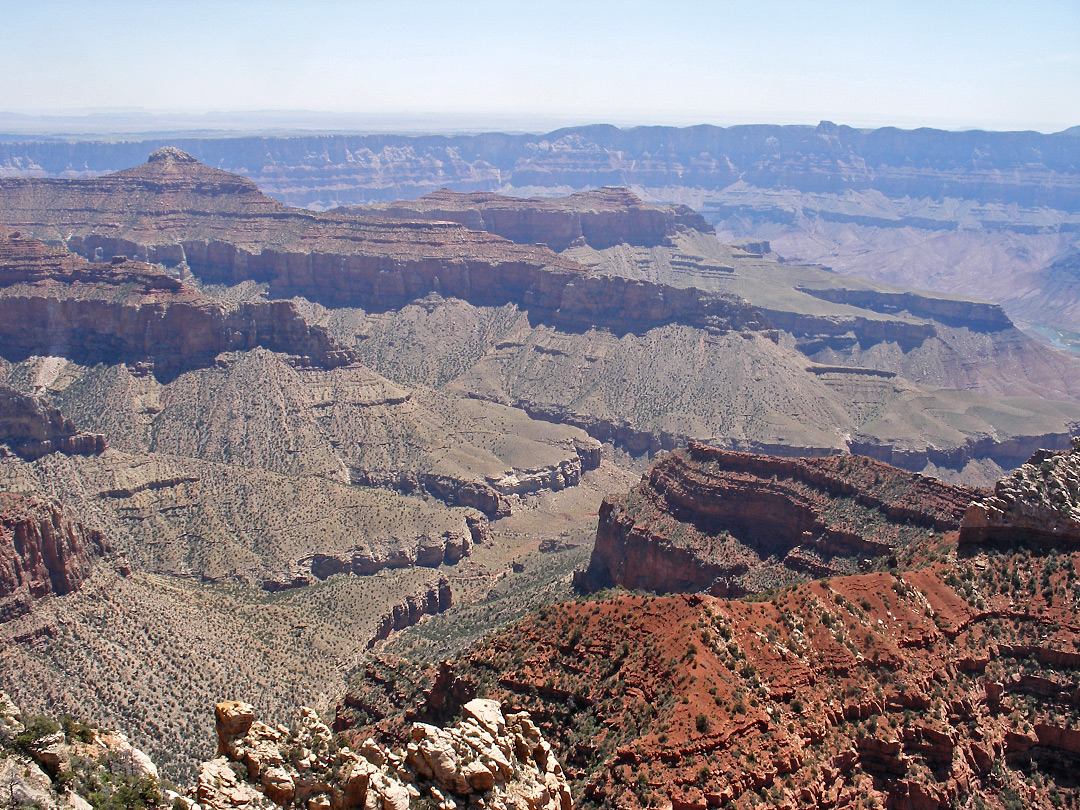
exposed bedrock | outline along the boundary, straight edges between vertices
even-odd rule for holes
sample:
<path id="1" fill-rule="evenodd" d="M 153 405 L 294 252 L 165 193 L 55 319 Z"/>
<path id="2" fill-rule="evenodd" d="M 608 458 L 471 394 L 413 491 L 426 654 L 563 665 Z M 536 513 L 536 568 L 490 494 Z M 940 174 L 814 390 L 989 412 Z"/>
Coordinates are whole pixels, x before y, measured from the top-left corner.
<path id="1" fill-rule="evenodd" d="M 353 351 L 336 345 L 321 327 L 307 325 L 290 301 L 244 303 L 231 310 L 146 264 L 124 260 L 95 264 L 12 233 L 0 236 L 0 343 L 7 358 L 19 360 L 34 354 L 63 356 L 89 366 L 98 362 L 151 363 L 157 376 L 169 379 L 188 369 L 210 366 L 220 352 L 263 347 L 293 356 L 297 365 L 314 365 L 331 368 L 355 361 Z"/>
<path id="2" fill-rule="evenodd" d="M 518 243 L 543 243 L 557 252 L 582 242 L 598 250 L 622 243 L 640 246 L 655 246 L 663 243 L 681 227 L 711 233 L 714 229 L 706 220 L 687 206 L 656 206 L 644 202 L 626 188 L 605 187 L 558 198 L 523 199 L 485 192 L 459 193 L 445 189 L 426 195 L 414 201 L 395 202 L 375 209 L 385 214 L 406 219 L 430 219 L 456 222 L 472 229 L 487 231 Z M 345 209 L 359 214 L 369 209 Z"/>
<path id="3" fill-rule="evenodd" d="M 1057 451 L 1039 450 L 1023 465 L 997 483 L 994 492 L 972 503 L 965 513 L 960 530 L 959 543 L 971 550 L 981 544 L 994 544 L 1043 546 L 1073 550 L 1080 546 L 1080 438 L 1073 438 L 1071 450 Z"/>
<path id="4" fill-rule="evenodd" d="M 103 434 L 81 432 L 55 407 L 39 398 L 20 393 L 4 385 L 0 385 L 0 445 L 6 445 L 17 455 L 27 460 L 32 460 L 52 452 L 60 452 L 77 455 L 92 455 L 105 451 L 105 439 Z"/>
<path id="5" fill-rule="evenodd" d="M 452 606 L 452 591 L 448 580 L 443 576 L 439 581 L 428 586 L 423 592 L 409 596 L 400 603 L 396 605 L 381 618 L 375 634 L 368 642 L 369 648 L 389 636 L 391 632 L 402 630 L 416 624 L 425 616 L 443 613 Z"/>
<path id="6" fill-rule="evenodd" d="M 204 282 L 234 284 L 249 280 L 269 284 L 271 296 L 286 298 L 299 295 L 330 307 L 361 307 L 379 312 L 395 309 L 433 292 L 481 306 L 500 306 L 511 302 L 527 310 L 535 320 L 573 331 L 594 327 L 607 328 L 616 333 L 641 332 L 672 321 L 719 330 L 771 328 L 769 322 L 745 300 L 732 295 L 609 276 L 584 276 L 582 269 L 545 266 L 541 263 L 480 255 L 389 259 L 385 256 L 334 252 L 283 251 L 268 247 L 255 252 L 224 241 L 189 240 L 181 244 L 189 266 Z M 105 256 L 134 253 L 152 262 L 168 263 L 176 246 L 148 246 L 111 238 L 89 237 L 68 240 L 69 248 L 85 256 L 104 246 Z"/>
<path id="7" fill-rule="evenodd" d="M 88 528 L 53 502 L 13 493 L 0 493 L 0 622 L 7 621 L 29 611 L 31 601 L 51 594 L 64 595 L 77 590 L 90 571 L 95 559 L 108 551 L 106 542 L 101 532 Z"/>
<path id="8" fill-rule="evenodd" d="M 498 477 L 491 477 L 484 481 L 467 480 L 437 473 L 409 472 L 355 468 L 350 471 L 351 482 L 358 486 L 387 487 L 406 494 L 425 493 L 435 496 L 449 505 L 475 508 L 489 517 L 501 517 L 511 514 L 511 498 L 544 490 L 558 491 L 578 484 L 583 473 L 598 467 L 601 459 L 601 444 L 583 436 L 583 440 L 574 440 L 574 457 L 564 459 L 553 465 L 531 469 L 513 469 Z"/>
<path id="9" fill-rule="evenodd" d="M 596 545 L 587 571 L 578 578 L 581 586 L 594 589 L 614 585 L 665 592 L 706 590 L 723 595 L 749 593 L 805 573 L 819 576 L 854 572 L 874 558 L 891 556 L 927 531 L 956 530 L 968 504 L 981 490 L 950 485 L 863 457 L 785 458 L 738 453 L 693 443 L 687 449 L 676 451 L 653 464 L 639 486 L 628 495 L 607 498 L 601 506 Z"/>

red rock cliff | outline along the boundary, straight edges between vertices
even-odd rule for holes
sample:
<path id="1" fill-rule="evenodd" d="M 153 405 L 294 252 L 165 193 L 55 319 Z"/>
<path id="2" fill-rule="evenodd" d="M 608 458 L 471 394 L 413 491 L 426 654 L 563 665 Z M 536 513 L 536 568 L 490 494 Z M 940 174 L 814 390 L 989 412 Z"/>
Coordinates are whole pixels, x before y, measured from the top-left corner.
<path id="1" fill-rule="evenodd" d="M 626 496 L 606 498 L 601 507 L 596 545 L 587 571 L 578 580 L 590 589 L 614 585 L 660 592 L 710 590 L 721 595 L 755 592 L 789 580 L 798 574 L 821 576 L 854 572 L 873 558 L 893 555 L 913 540 L 930 532 L 956 530 L 968 504 L 982 491 L 947 484 L 867 458 L 847 455 L 818 458 L 782 458 L 727 451 L 693 443 L 655 463 L 637 488 Z"/>
<path id="2" fill-rule="evenodd" d="M 50 594 L 63 595 L 77 590 L 90 571 L 95 558 L 101 556 L 107 549 L 106 542 L 100 532 L 87 528 L 55 503 L 13 493 L 0 493 L 0 622 L 9 620 L 27 611 L 31 600 L 38 599 Z"/>

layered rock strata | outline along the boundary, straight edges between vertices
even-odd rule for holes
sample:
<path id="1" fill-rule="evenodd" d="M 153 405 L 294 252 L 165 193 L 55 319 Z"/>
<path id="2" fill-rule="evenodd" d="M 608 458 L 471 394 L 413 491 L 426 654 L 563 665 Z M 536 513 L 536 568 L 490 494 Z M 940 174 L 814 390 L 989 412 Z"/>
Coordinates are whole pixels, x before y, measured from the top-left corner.
<path id="1" fill-rule="evenodd" d="M 526 807 L 532 810 L 571 810 L 572 802 L 566 778 L 549 745 L 525 713 L 505 714 L 496 701 L 476 700 L 464 706 L 464 719 L 446 729 L 418 722 L 412 728 L 411 741 L 404 751 L 389 750 L 369 738 L 343 747 L 313 710 L 301 706 L 291 727 L 273 727 L 256 720 L 254 709 L 247 703 L 223 702 L 215 707 L 220 757 L 204 764 L 199 774 L 198 797 L 201 806 L 213 810 L 241 808 L 306 807 L 316 810 L 359 810 L 366 808 L 405 810 L 421 801 L 446 810 L 464 805 L 497 810 Z"/>
<path id="2" fill-rule="evenodd" d="M 485 306 L 513 303 L 565 328 L 645 329 L 652 325 L 678 320 L 724 330 L 761 326 L 761 318 L 735 296 L 630 282 L 623 279 L 586 277 L 584 267 L 543 247 L 520 244 L 452 223 L 315 213 L 288 208 L 261 194 L 249 181 L 202 165 L 175 149 L 154 152 L 147 164 L 100 178 L 67 181 L 14 179 L 0 180 L 0 209 L 5 223 L 50 240 L 62 231 L 67 249 L 88 257 L 132 256 L 169 265 L 184 264 L 206 281 L 234 284 L 247 280 L 268 284 L 274 297 L 303 296 L 329 306 L 359 306 L 385 311 L 434 291 Z"/>
<path id="3" fill-rule="evenodd" d="M 53 406 L 39 398 L 23 394 L 0 384 L 0 445 L 6 445 L 17 455 L 27 460 L 32 460 L 52 452 L 82 455 L 98 454 L 105 451 L 105 438 L 103 434 L 81 432 L 75 427 L 74 423 Z"/>
<path id="4" fill-rule="evenodd" d="M 261 346 L 293 356 L 297 364 L 331 368 L 355 361 L 353 351 L 336 345 L 322 328 L 306 325 L 293 304 L 285 301 L 243 303 L 232 310 L 150 266 L 118 257 L 107 263 L 92 263 L 11 231 L 0 233 L 0 345 L 6 357 L 19 360 L 31 355 L 59 355 L 85 364 L 123 362 L 154 370 L 154 374 L 169 380 L 184 370 L 210 366 L 219 353 Z"/>
<path id="5" fill-rule="evenodd" d="M 1044 545 L 1072 549 L 1080 542 L 1080 438 L 1073 438 L 1071 450 L 1058 451 L 1038 450 L 1025 464 L 998 482 L 992 494 L 974 501 L 966 510 L 960 528 L 959 543 L 964 544 L 1002 543 L 1026 545 Z"/>
<path id="6" fill-rule="evenodd" d="M 54 503 L 3 491 L 0 495 L 0 622 L 7 621 L 28 611 L 32 601 L 51 594 L 64 595 L 77 590 L 90 571 L 96 559 L 108 550 L 107 542 L 99 531 L 88 528 Z"/>
<path id="7" fill-rule="evenodd" d="M 1062 519 L 1053 494 L 1073 473 L 1073 453 L 1044 453 L 1017 475 L 1005 478 L 995 498 L 1008 494 L 1027 523 L 1004 543 L 975 543 L 955 551 L 956 532 L 927 535 L 926 528 L 956 523 L 962 502 L 947 492 L 922 487 L 909 476 L 882 476 L 882 465 L 853 458 L 840 470 L 797 459 L 744 459 L 739 467 L 760 476 L 757 486 L 793 487 L 796 480 L 830 488 L 834 500 L 823 512 L 833 522 L 853 513 L 842 501 L 867 498 L 892 517 L 922 529 L 892 570 L 832 577 L 775 589 L 765 598 L 734 600 L 700 594 L 665 596 L 619 592 L 602 599 L 549 605 L 419 678 L 414 666 L 385 656 L 369 664 L 338 711 L 339 724 L 400 729 L 406 717 L 450 714 L 478 695 L 529 709 L 564 761 L 577 798 L 601 808 L 677 807 L 689 810 L 760 805 L 779 808 L 883 807 L 940 810 L 959 806 L 1066 807 L 1080 799 L 1074 774 L 1080 761 L 1078 612 L 1080 548 L 1068 539 L 1052 546 L 1044 541 Z M 689 481 L 668 481 L 665 491 L 683 509 L 682 521 L 665 522 L 639 510 L 668 552 L 678 552 L 698 512 L 713 506 L 688 503 L 703 470 Z M 735 489 L 731 455 L 697 447 L 698 463 L 750 502 L 755 495 Z M 766 522 L 785 508 L 760 500 L 750 505 Z M 1044 534 L 1030 534 L 1042 515 Z"/>
<path id="8" fill-rule="evenodd" d="M 625 188 L 606 187 L 556 198 L 523 199 L 483 192 L 459 193 L 444 189 L 410 202 L 400 202 L 364 209 L 338 209 L 344 212 L 359 213 L 378 211 L 404 219 L 425 219 L 457 222 L 471 229 L 486 231 L 521 244 L 541 243 L 559 252 L 573 245 L 584 244 L 600 250 L 621 243 L 648 247 L 662 244 L 680 228 L 712 233 L 714 228 L 688 206 L 657 206 L 646 203 Z"/>
<path id="9" fill-rule="evenodd" d="M 855 571 L 879 558 L 892 558 L 918 536 L 957 529 L 968 503 L 981 491 L 948 484 L 862 457 L 846 455 L 817 458 L 785 458 L 739 453 L 692 443 L 654 463 L 636 490 L 626 496 L 606 498 L 601 507 L 596 543 L 588 569 L 577 577 L 581 587 L 598 588 L 615 585 L 661 592 L 710 590 L 717 595 L 736 595 L 758 591 L 804 575 L 821 576 Z"/>
<path id="10" fill-rule="evenodd" d="M 448 580 L 443 576 L 438 582 L 432 584 L 421 594 L 408 596 L 404 601 L 396 605 L 382 617 L 375 634 L 368 642 L 368 648 L 372 647 L 379 641 L 386 639 L 392 632 L 402 630 L 417 624 L 426 615 L 434 615 L 446 612 L 453 604 L 452 591 Z"/>

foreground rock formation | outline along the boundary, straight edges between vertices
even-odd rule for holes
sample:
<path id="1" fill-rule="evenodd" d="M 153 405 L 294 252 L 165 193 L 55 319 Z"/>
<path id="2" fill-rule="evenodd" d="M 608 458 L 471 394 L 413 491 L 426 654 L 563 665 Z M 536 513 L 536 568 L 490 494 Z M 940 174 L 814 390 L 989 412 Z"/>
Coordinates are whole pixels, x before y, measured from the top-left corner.
<path id="1" fill-rule="evenodd" d="M 161 783 L 157 766 L 145 753 L 131 744 L 125 735 L 65 718 L 61 724 L 46 716 L 25 716 L 4 692 L 0 692 L 0 779 L 8 807 L 32 806 L 44 810 L 84 810 L 109 802 L 157 806 L 178 800 L 186 806 L 190 803 Z"/>
<path id="2" fill-rule="evenodd" d="M 301 707 L 291 728 L 272 727 L 256 720 L 250 704 L 224 701 L 215 707 L 220 757 L 204 764 L 199 774 L 198 797 L 201 806 L 218 810 L 299 806 L 327 810 L 358 808 L 405 810 L 422 800 L 443 810 L 464 806 L 495 809 L 572 810 L 569 787 L 551 748 L 525 713 L 504 714 L 499 702 L 475 699 L 463 707 L 464 719 L 446 729 L 419 722 L 414 725 L 406 751 L 390 751 L 369 739 L 343 746 L 312 709 Z"/>
<path id="3" fill-rule="evenodd" d="M 31 601 L 52 594 L 60 596 L 75 591 L 87 576 L 94 562 L 108 550 L 108 544 L 100 531 L 86 527 L 71 513 L 64 510 L 55 503 L 12 493 L 0 492 L 0 623 L 28 612 Z"/>
<path id="4" fill-rule="evenodd" d="M 579 585 L 593 589 L 615 586 L 661 592 L 708 590 L 715 595 L 736 596 L 768 589 L 803 576 L 824 576 L 855 572 L 884 560 L 893 560 L 928 533 L 956 530 L 967 506 L 980 490 L 948 484 L 860 456 L 789 459 L 733 452 L 694 443 L 655 462 L 636 490 L 625 496 L 607 498 L 601 507 L 596 543 L 588 569 L 579 576 Z"/>

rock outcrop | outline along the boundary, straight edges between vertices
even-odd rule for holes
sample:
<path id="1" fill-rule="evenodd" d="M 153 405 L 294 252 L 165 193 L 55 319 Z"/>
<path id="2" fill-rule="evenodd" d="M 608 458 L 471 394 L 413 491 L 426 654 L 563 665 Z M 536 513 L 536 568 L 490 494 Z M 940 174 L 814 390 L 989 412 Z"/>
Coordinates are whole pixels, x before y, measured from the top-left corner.
<path id="1" fill-rule="evenodd" d="M 63 595 L 77 590 L 90 571 L 96 559 L 108 550 L 107 542 L 100 532 L 86 527 L 72 515 L 53 503 L 18 494 L 3 492 L 0 496 L 0 622 L 7 621 L 29 611 L 31 601 L 50 594 Z"/>
<path id="2" fill-rule="evenodd" d="M 14 232 L 0 232 L 0 348 L 9 359 L 20 360 L 31 355 L 58 355 L 86 364 L 123 362 L 151 369 L 162 379 L 171 379 L 184 370 L 210 366 L 219 353 L 263 347 L 295 357 L 295 364 L 333 368 L 355 361 L 353 352 L 334 343 L 322 328 L 306 324 L 292 303 L 285 301 L 243 303 L 230 309 L 153 267 L 118 256 L 108 263 L 93 263 Z"/>
<path id="3" fill-rule="evenodd" d="M 572 440 L 573 456 L 547 466 L 522 469 L 511 469 L 498 476 L 488 476 L 482 481 L 471 481 L 437 473 L 414 470 L 402 471 L 354 468 L 349 472 L 352 483 L 361 486 L 387 487 L 406 494 L 428 493 L 451 505 L 476 509 L 490 517 L 503 517 L 511 514 L 513 498 L 543 491 L 559 491 L 579 484 L 582 474 L 599 466 L 602 446 L 599 441 L 586 435 Z"/>
<path id="4" fill-rule="evenodd" d="M 464 707 L 464 719 L 446 729 L 419 722 L 413 725 L 410 743 L 404 751 L 391 751 L 369 738 L 343 745 L 310 708 L 300 707 L 291 727 L 272 727 L 257 720 L 252 705 L 227 701 L 216 706 L 219 757 L 203 765 L 199 775 L 198 800 L 206 810 L 240 810 L 244 808 L 306 807 L 315 810 L 408 810 L 413 801 L 426 801 L 443 810 L 465 806 L 502 810 L 572 810 L 570 789 L 551 748 L 526 713 L 504 713 L 499 702 L 475 699 Z"/>
<path id="5" fill-rule="evenodd" d="M 447 611 L 453 604 L 452 592 L 449 581 L 445 577 L 441 577 L 438 582 L 430 585 L 420 594 L 408 596 L 404 601 L 396 605 L 382 617 L 375 634 L 369 641 L 367 646 L 371 648 L 379 641 L 387 638 L 392 632 L 402 630 L 416 624 L 426 615 L 436 615 Z"/>
<path id="6" fill-rule="evenodd" d="M 377 211 L 404 219 L 425 219 L 457 222 L 471 229 L 486 231 L 521 244 L 541 243 L 558 252 L 576 244 L 585 244 L 600 250 L 620 243 L 649 247 L 665 243 L 680 227 L 710 233 L 714 230 L 702 217 L 687 206 L 650 206 L 626 188 L 605 187 L 556 198 L 523 199 L 483 192 L 459 193 L 444 189 L 407 202 L 397 202 L 365 209 L 345 208 L 341 212 L 362 213 Z"/>
<path id="7" fill-rule="evenodd" d="M 81 432 L 55 407 L 40 398 L 23 394 L 4 385 L 0 385 L 0 445 L 6 445 L 15 454 L 27 460 L 32 460 L 52 452 L 80 455 L 91 455 L 105 452 L 105 438 L 103 434 Z"/>
<path id="8" fill-rule="evenodd" d="M 895 558 L 907 545 L 929 533 L 956 530 L 968 504 L 981 491 L 947 484 L 867 458 L 847 455 L 818 458 L 782 458 L 741 453 L 691 443 L 686 450 L 676 451 L 654 463 L 638 488 L 626 496 L 606 498 L 601 507 L 596 543 L 588 569 L 577 578 L 584 588 L 616 586 L 662 592 L 710 590 L 717 595 L 738 595 L 759 591 L 804 575 L 823 576 L 858 571 L 880 558 Z"/>
<path id="9" fill-rule="evenodd" d="M 160 780 L 157 766 L 145 752 L 133 746 L 124 734 L 91 726 L 66 718 L 61 725 L 47 716 L 25 716 L 4 692 L 0 692 L 0 782 L 3 786 L 5 802 L 12 807 L 31 806 L 45 810 L 90 810 L 94 803 L 131 801 L 132 795 L 149 805 L 175 801 L 179 794 L 164 787 Z"/>
<path id="10" fill-rule="evenodd" d="M 1044 545 L 1072 550 L 1080 543 L 1080 438 L 1073 438 L 1071 449 L 1062 451 L 1039 450 L 1022 466 L 998 482 L 992 494 L 975 501 L 966 509 L 960 528 L 959 543 L 965 544 L 1003 543 L 1017 545 Z"/>

